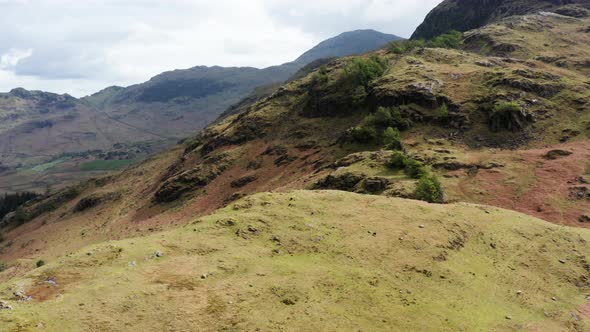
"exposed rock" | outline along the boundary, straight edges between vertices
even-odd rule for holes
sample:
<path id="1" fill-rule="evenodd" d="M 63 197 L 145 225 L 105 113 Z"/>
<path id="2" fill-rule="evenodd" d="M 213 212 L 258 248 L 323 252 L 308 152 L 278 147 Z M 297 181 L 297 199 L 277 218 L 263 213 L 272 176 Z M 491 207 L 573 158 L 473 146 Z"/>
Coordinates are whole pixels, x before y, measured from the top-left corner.
<path id="1" fill-rule="evenodd" d="M 155 257 L 159 258 L 163 256 L 163 252 L 159 250 L 157 250 L 154 254 Z"/>
<path id="2" fill-rule="evenodd" d="M 83 198 L 75 205 L 74 210 L 76 212 L 81 212 L 95 207 L 105 202 L 117 200 L 121 198 L 121 193 L 99 193 L 97 194 L 93 194 L 89 196 Z"/>
<path id="3" fill-rule="evenodd" d="M 365 180 L 363 187 L 368 192 L 374 194 L 380 193 L 384 191 L 389 183 L 389 180 L 385 178 L 376 177 L 372 177 Z"/>
<path id="4" fill-rule="evenodd" d="M 4 301 L 0 301 L 0 310 L 13 310 L 13 307 L 6 302 Z"/>
<path id="5" fill-rule="evenodd" d="M 192 169 L 185 171 L 173 176 L 165 181 L 155 194 L 154 198 L 156 202 L 162 203 L 165 202 L 171 202 L 181 197 L 184 193 L 198 189 L 205 186 L 215 179 L 227 169 L 231 164 L 230 159 L 225 155 L 219 155 L 207 159 L 202 163 Z"/>
<path id="6" fill-rule="evenodd" d="M 579 218 L 579 222 L 584 223 L 590 223 L 590 215 L 583 215 Z"/>
<path id="7" fill-rule="evenodd" d="M 245 186 L 250 183 L 255 181 L 258 179 L 257 176 L 253 175 L 249 176 L 246 176 L 238 179 L 231 182 L 231 187 L 234 188 L 240 188 Z"/>
<path id="8" fill-rule="evenodd" d="M 566 16 L 578 18 L 584 18 L 589 16 L 590 15 L 590 11 L 587 9 L 578 5 L 568 5 L 555 9 L 554 11 L 555 13 Z"/>
<path id="9" fill-rule="evenodd" d="M 580 186 L 576 186 L 574 187 L 570 187 L 569 190 L 569 196 L 571 199 L 580 200 L 586 199 L 590 198 L 590 190 L 588 187 Z"/>
<path id="10" fill-rule="evenodd" d="M 337 175 L 331 174 L 322 180 L 319 181 L 315 186 L 315 188 L 320 189 L 332 189 L 348 191 L 354 191 L 355 187 L 365 178 L 360 175 L 348 172 L 346 173 Z"/>
<path id="11" fill-rule="evenodd" d="M 506 130 L 514 132 L 518 132 L 521 131 L 534 121 L 533 115 L 527 112 L 522 109 L 517 111 L 513 110 L 501 111 L 493 111 L 489 114 L 489 118 L 488 122 L 491 131 L 498 132 L 502 130 Z"/>
<path id="12" fill-rule="evenodd" d="M 573 154 L 573 152 L 567 151 L 565 150 L 555 149 L 548 152 L 543 156 L 545 159 L 552 160 L 559 159 L 557 158 L 569 156 Z"/>

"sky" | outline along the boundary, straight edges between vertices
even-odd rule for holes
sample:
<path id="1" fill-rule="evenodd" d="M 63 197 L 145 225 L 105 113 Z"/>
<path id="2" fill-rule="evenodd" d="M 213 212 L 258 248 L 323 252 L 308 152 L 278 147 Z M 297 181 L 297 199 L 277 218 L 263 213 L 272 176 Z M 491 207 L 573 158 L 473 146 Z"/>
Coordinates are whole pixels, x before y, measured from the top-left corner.
<path id="1" fill-rule="evenodd" d="M 0 0 L 0 91 L 5 92 L 17 87 L 69 94 L 78 97 L 90 94 L 112 85 L 125 86 L 143 82 L 164 71 L 187 68 L 199 65 L 248 66 L 262 68 L 291 61 L 323 40 L 347 31 L 359 29 L 373 29 L 407 38 L 426 16 L 441 0 L 172 0 Z"/>

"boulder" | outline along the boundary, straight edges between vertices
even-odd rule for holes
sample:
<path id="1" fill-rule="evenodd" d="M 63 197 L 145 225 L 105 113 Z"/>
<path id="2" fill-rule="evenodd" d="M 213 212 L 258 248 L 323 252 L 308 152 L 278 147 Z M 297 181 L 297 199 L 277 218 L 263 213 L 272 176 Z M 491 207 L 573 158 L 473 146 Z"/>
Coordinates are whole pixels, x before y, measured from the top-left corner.
<path id="1" fill-rule="evenodd" d="M 561 157 L 564 157 L 572 155 L 573 153 L 569 151 L 557 149 L 555 149 L 546 153 L 543 157 L 548 160 L 553 160 L 557 159 Z"/>

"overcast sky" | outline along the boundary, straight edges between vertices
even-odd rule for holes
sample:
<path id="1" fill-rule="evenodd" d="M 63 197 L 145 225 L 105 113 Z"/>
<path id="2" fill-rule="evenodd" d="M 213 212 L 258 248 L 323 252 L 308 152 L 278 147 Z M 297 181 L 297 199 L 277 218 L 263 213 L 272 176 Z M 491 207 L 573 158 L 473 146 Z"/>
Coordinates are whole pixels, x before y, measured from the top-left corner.
<path id="1" fill-rule="evenodd" d="M 408 38 L 428 12 L 442 0 L 164 0 L 0 0 L 0 91 L 8 91 L 15 87 L 20 87 L 83 96 L 113 85 L 125 86 L 142 82 L 164 71 L 201 65 L 244 66 L 265 67 L 291 61 L 321 41 L 345 31 L 370 28 Z"/>

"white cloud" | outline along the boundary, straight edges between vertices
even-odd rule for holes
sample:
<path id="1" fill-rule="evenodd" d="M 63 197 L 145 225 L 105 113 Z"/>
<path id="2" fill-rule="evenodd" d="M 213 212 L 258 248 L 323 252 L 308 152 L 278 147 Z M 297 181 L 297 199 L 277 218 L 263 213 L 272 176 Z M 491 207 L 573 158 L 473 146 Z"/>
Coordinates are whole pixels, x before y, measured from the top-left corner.
<path id="1" fill-rule="evenodd" d="M 0 85 L 0 90 L 4 91 L 19 86 L 80 96 L 94 92 L 109 85 L 128 85 L 144 81 L 164 71 L 201 65 L 244 66 L 264 67 L 291 61 L 322 40 L 345 31 L 364 28 L 370 28 L 407 37 L 422 20 L 426 13 L 441 0 L 406 1 L 402 0 L 145 0 L 0 0 Z"/>
<path id="2" fill-rule="evenodd" d="M 29 57 L 34 53 L 32 49 L 23 50 L 19 49 L 9 49 L 7 53 L 0 55 L 0 70 L 4 70 L 9 69 L 16 66 L 20 61 Z"/>

